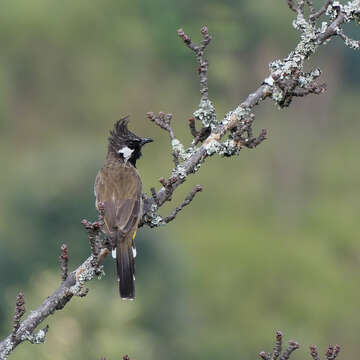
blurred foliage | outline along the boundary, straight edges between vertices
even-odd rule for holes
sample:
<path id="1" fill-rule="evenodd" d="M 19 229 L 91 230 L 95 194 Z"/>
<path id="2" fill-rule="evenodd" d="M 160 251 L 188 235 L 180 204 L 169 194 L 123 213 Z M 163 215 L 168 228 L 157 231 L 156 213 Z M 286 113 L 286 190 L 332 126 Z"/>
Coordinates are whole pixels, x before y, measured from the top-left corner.
<path id="1" fill-rule="evenodd" d="M 242 151 L 240 157 L 231 159 L 212 158 L 179 191 L 173 202 L 163 209 L 164 214 L 181 201 L 193 184 L 201 183 L 205 190 L 167 227 L 153 230 L 141 229 L 137 239 L 137 300 L 127 304 L 119 300 L 112 259 L 105 262 L 106 278 L 91 283 L 89 295 L 84 299 L 74 299 L 66 308 L 49 319 L 50 329 L 47 342 L 43 346 L 21 345 L 13 355 L 13 359 L 98 359 L 101 355 L 114 360 L 126 353 L 138 359 L 254 359 L 261 349 L 270 350 L 274 329 L 280 329 L 306 346 L 313 342 L 325 349 L 329 342 L 343 344 L 343 358 L 355 358 L 360 327 L 358 273 L 360 262 L 358 215 L 360 211 L 360 173 L 358 153 L 359 54 L 347 49 L 338 40 L 320 50 L 310 64 L 322 67 L 329 91 L 321 96 L 296 100 L 289 109 L 280 112 L 269 101 L 256 109 L 257 126 L 268 128 L 269 139 L 254 151 Z M 0 16 L 0 158 L 2 170 L 0 200 L 0 332 L 3 337 L 10 332 L 15 297 L 19 290 L 24 291 L 28 311 L 34 308 L 59 285 L 60 277 L 57 260 L 61 243 L 68 243 L 71 266 L 75 266 L 90 253 L 86 235 L 79 224 L 82 218 L 95 219 L 93 181 L 104 160 L 107 132 L 121 115 L 132 114 L 131 126 L 137 133 L 155 138 L 156 142 L 147 147 L 139 164 L 145 190 L 156 184 L 159 177 L 168 175 L 171 164 L 167 135 L 145 119 L 145 112 L 161 110 L 174 113 L 174 130 L 185 143 L 190 141 L 186 120 L 196 108 L 199 98 L 195 59 L 177 38 L 176 29 L 182 27 L 198 41 L 200 25 L 207 23 L 214 39 L 209 49 L 210 73 L 210 92 L 220 116 L 234 107 L 266 77 L 269 62 L 286 54 L 295 46 L 298 36 L 291 26 L 292 15 L 285 2 L 217 0 L 182 1 L 106 0 L 100 2 L 39 0 L 3 0 Z"/>

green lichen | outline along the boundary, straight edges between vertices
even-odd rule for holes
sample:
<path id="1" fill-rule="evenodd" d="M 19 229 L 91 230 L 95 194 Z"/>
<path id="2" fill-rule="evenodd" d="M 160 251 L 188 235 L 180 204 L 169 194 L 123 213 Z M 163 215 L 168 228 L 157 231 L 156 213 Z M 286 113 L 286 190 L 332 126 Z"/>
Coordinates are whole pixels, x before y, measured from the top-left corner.
<path id="1" fill-rule="evenodd" d="M 202 99 L 199 105 L 199 109 L 194 112 L 193 114 L 195 119 L 201 121 L 203 126 L 205 127 L 209 127 L 213 128 L 216 124 L 216 114 L 215 109 L 210 100 L 208 99 Z"/>

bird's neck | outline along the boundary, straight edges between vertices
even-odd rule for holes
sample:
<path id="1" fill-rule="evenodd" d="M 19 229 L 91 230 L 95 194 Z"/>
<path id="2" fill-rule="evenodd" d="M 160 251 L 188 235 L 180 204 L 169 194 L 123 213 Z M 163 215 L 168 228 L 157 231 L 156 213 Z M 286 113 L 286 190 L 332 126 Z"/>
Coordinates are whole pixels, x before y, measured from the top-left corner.
<path id="1" fill-rule="evenodd" d="M 110 161 L 124 162 L 124 159 L 113 151 L 109 149 L 109 150 L 107 154 L 106 160 L 109 161 Z"/>
<path id="2" fill-rule="evenodd" d="M 132 158 L 125 162 L 125 161 L 121 155 L 117 154 L 111 149 L 109 149 L 107 154 L 106 161 L 108 163 L 115 162 L 119 162 L 123 164 L 125 164 L 125 163 L 133 166 L 136 167 L 136 160 Z"/>

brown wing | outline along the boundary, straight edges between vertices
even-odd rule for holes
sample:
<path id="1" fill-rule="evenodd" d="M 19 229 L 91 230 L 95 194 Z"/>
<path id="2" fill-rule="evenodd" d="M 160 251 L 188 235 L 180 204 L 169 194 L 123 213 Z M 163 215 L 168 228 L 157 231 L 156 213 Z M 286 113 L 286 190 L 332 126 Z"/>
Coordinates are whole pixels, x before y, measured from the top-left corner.
<path id="1" fill-rule="evenodd" d="M 105 166 L 98 173 L 95 184 L 96 205 L 101 201 L 104 205 L 104 231 L 109 237 L 111 241 L 117 241 L 128 238 L 129 233 L 136 231 L 136 226 L 139 220 L 141 209 L 140 210 L 141 192 L 141 181 L 136 169 L 130 165 L 126 165 L 121 163 L 112 163 Z"/>

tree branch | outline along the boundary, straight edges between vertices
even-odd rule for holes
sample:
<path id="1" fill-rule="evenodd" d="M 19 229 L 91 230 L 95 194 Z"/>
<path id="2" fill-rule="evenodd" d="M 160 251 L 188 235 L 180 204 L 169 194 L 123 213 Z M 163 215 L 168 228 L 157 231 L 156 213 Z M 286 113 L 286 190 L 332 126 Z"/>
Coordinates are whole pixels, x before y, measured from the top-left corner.
<path id="1" fill-rule="evenodd" d="M 270 64 L 270 74 L 255 91 L 233 110 L 228 112 L 221 121 L 216 121 L 215 110 L 208 99 L 208 108 L 204 108 L 203 97 L 200 101 L 199 109 L 194 112 L 194 118 L 189 119 L 189 126 L 192 134 L 197 136 L 194 119 L 202 121 L 203 128 L 209 128 L 210 132 L 201 146 L 194 142 L 186 149 L 177 138 L 176 147 L 182 162 L 172 169 L 171 179 L 175 180 L 159 189 L 152 197 L 147 197 L 144 193 L 144 214 L 140 226 L 145 224 L 151 227 L 159 226 L 164 224 L 157 211 L 164 203 L 170 199 L 178 186 L 185 182 L 188 176 L 197 172 L 206 159 L 215 154 L 222 156 L 229 156 L 238 155 L 243 147 L 253 148 L 266 138 L 266 133 L 264 129 L 255 142 L 249 135 L 253 119 L 252 109 L 266 98 L 270 98 L 281 108 L 289 106 L 293 97 L 301 97 L 311 94 L 322 94 L 326 89 L 325 84 L 318 85 L 315 81 L 322 73 L 318 68 L 310 72 L 303 71 L 305 61 L 323 44 L 328 42 L 333 37 L 337 35 L 344 39 L 342 35 L 341 25 L 346 22 L 358 22 L 360 15 L 360 9 L 359 0 L 350 1 L 343 5 L 327 1 L 323 7 L 317 13 L 311 3 L 307 2 L 311 11 L 309 19 L 305 19 L 304 10 L 305 2 L 301 0 L 296 1 L 297 5 L 293 1 L 288 0 L 288 6 L 298 14 L 293 24 L 295 28 L 301 32 L 301 40 L 293 51 L 284 59 L 275 61 Z M 198 56 L 199 48 L 183 30 L 179 29 L 178 34 L 187 46 Z M 330 23 L 323 22 L 319 27 L 315 22 L 327 11 L 330 18 Z M 248 136 L 242 137 L 239 142 L 239 134 L 247 134 Z M 229 136 L 225 141 L 221 141 L 225 135 Z M 246 147 L 246 143 L 255 145 Z"/>
<path id="2" fill-rule="evenodd" d="M 16 303 L 16 309 L 14 319 L 14 324 L 12 333 L 2 341 L 0 343 L 0 360 L 5 360 L 17 346 L 25 341 L 29 341 L 34 344 L 42 343 L 49 328 L 48 325 L 34 334 L 35 329 L 49 316 L 62 309 L 70 301 L 73 296 L 85 297 L 89 290 L 84 288 L 84 284 L 97 276 L 101 276 L 103 272 L 102 268 L 99 264 L 109 252 L 106 241 L 100 245 L 101 228 L 99 225 L 103 219 L 103 211 L 100 206 L 99 215 L 99 219 L 96 223 L 91 223 L 84 219 L 82 223 L 87 225 L 88 236 L 96 238 L 96 243 L 102 249 L 97 252 L 97 258 L 93 254 L 89 257 L 75 270 L 66 276 L 67 272 L 68 253 L 62 245 L 61 264 L 62 283 L 49 297 L 48 296 L 36 310 L 30 312 L 26 319 L 19 325 L 20 319 L 25 313 L 25 301 L 22 293 L 19 293 Z"/>

